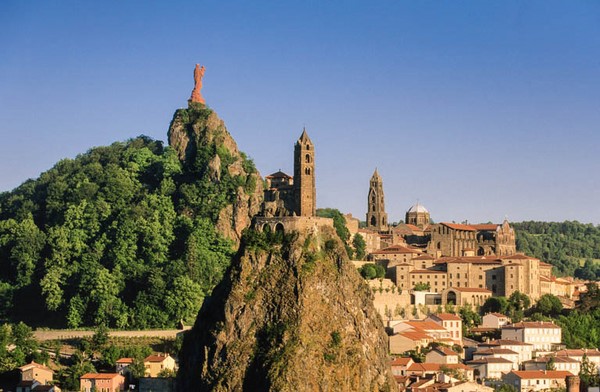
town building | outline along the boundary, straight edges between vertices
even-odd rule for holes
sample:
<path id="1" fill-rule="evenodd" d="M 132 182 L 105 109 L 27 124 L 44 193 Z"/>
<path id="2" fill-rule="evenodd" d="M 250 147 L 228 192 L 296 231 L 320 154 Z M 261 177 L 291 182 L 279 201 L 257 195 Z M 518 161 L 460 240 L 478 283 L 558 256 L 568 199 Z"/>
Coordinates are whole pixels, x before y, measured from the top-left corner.
<path id="1" fill-rule="evenodd" d="M 504 383 L 515 387 L 519 391 L 523 392 L 528 391 L 540 391 L 553 389 L 566 388 L 566 377 L 574 375 L 572 373 L 565 371 L 539 370 L 534 370 L 518 371 L 514 370 L 501 377 Z"/>
<path id="2" fill-rule="evenodd" d="M 427 353 L 425 357 L 425 362 L 428 363 L 451 364 L 456 364 L 460 363 L 460 358 L 459 354 L 448 347 L 441 346 L 437 346 Z"/>
<path id="3" fill-rule="evenodd" d="M 513 340 L 533 345 L 533 351 L 552 351 L 556 346 L 561 344 L 561 328 L 552 322 L 543 322 L 545 321 L 533 322 L 521 322 L 503 326 L 501 330 L 501 335 L 502 339 Z"/>
<path id="4" fill-rule="evenodd" d="M 486 313 L 482 318 L 482 322 L 481 326 L 489 328 L 499 329 L 508 324 L 510 324 L 511 321 L 509 317 L 503 314 L 499 313 Z"/>
<path id="5" fill-rule="evenodd" d="M 158 377 L 159 373 L 165 370 L 175 371 L 176 365 L 175 360 L 168 354 L 166 355 L 150 355 L 144 359 L 145 377 Z"/>
<path id="6" fill-rule="evenodd" d="M 117 373 L 87 373 L 80 377 L 80 392 L 92 392 L 101 391 L 110 392 L 125 391 L 125 378 L 121 375 Z"/>
<path id="7" fill-rule="evenodd" d="M 50 383 L 53 379 L 54 371 L 46 366 L 37 363 L 33 361 L 23 366 L 19 367 L 21 381 L 36 381 L 42 385 L 46 385 Z"/>
<path id="8" fill-rule="evenodd" d="M 425 319 L 431 321 L 445 328 L 450 334 L 450 338 L 453 340 L 454 344 L 462 345 L 462 319 L 458 316 L 454 314 L 448 313 L 439 313 L 435 314 L 432 314 Z"/>

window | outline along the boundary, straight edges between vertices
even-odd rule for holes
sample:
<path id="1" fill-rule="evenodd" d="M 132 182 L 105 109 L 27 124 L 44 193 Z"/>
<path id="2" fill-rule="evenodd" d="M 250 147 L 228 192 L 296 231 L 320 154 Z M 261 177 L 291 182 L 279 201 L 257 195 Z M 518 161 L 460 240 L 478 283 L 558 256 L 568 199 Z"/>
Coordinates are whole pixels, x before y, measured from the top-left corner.
<path id="1" fill-rule="evenodd" d="M 460 279 L 460 273 L 457 273 L 457 279 Z"/>
<path id="2" fill-rule="evenodd" d="M 311 156 L 308 154 L 306 154 L 305 157 L 305 163 L 311 163 Z"/>
<path id="3" fill-rule="evenodd" d="M 492 275 L 492 280 L 496 280 L 496 275 Z"/>
<path id="4" fill-rule="evenodd" d="M 481 275 L 479 275 L 479 279 L 482 280 L 483 278 L 483 276 Z"/>

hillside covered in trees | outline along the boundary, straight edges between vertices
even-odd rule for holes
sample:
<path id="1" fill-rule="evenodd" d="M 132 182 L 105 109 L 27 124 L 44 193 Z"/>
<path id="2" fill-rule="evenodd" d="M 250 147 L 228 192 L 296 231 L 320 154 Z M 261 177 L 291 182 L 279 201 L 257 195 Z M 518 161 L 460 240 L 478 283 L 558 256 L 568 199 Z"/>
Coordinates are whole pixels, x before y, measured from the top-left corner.
<path id="1" fill-rule="evenodd" d="M 203 300 L 221 278 L 234 252 L 235 236 L 234 218 L 228 212 L 233 204 L 262 195 L 261 180 L 252 162 L 239 152 L 223 124 L 210 109 L 203 106 L 177 110 L 171 128 L 188 133 L 188 151 L 184 153 L 143 136 L 106 147 L 94 148 L 74 159 L 64 159 L 37 179 L 27 181 L 13 191 L 0 194 L 0 319 L 11 322 L 23 321 L 32 326 L 73 327 L 103 325 L 118 328 L 141 328 L 174 327 L 182 320 L 193 322 Z M 218 225 L 229 229 L 219 231 Z"/>
<path id="2" fill-rule="evenodd" d="M 555 274 L 573 276 L 584 279 L 600 280 L 600 226 L 580 223 L 576 221 L 554 222 L 530 222 L 511 223 L 516 232 L 517 250 L 538 258 L 553 265 Z"/>

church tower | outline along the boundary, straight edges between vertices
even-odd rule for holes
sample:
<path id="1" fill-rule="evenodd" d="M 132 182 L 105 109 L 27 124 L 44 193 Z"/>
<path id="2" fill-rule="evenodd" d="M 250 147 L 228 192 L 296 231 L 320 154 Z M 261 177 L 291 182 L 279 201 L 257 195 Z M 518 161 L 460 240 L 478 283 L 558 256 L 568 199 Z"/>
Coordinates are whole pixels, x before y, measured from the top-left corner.
<path id="1" fill-rule="evenodd" d="M 376 169 L 370 181 L 370 185 L 368 197 L 368 211 L 366 216 L 367 228 L 379 231 L 388 231 L 388 224 L 387 215 L 385 211 L 383 185 L 382 180 Z"/>
<path id="2" fill-rule="evenodd" d="M 314 146 L 304 129 L 294 148 L 294 180 L 293 180 L 295 207 L 295 214 L 298 216 L 316 216 L 316 197 L 314 153 Z"/>

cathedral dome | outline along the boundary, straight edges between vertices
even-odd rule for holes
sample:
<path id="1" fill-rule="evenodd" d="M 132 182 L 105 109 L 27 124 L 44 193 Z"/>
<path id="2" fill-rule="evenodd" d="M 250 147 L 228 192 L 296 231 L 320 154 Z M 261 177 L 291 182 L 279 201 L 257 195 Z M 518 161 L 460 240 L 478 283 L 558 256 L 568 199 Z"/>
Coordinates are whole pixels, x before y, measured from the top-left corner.
<path id="1" fill-rule="evenodd" d="M 423 206 L 417 203 L 417 204 L 412 206 L 407 212 L 408 213 L 429 213 L 429 211 Z"/>

